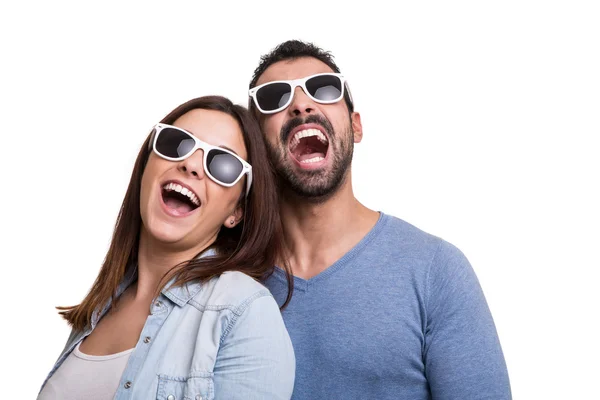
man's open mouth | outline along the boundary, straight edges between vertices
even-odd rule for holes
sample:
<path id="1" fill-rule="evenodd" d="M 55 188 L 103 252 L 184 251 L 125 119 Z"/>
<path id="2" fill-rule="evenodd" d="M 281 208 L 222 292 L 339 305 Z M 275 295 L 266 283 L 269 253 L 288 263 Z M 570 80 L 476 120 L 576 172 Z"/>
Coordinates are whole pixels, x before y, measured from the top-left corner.
<path id="1" fill-rule="evenodd" d="M 186 214 L 200 207 L 201 203 L 198 197 L 191 189 L 174 182 L 168 182 L 163 185 L 161 193 L 163 201 L 167 208 L 174 211 L 178 214 Z"/>
<path id="2" fill-rule="evenodd" d="M 325 159 L 329 145 L 329 142 L 326 135 L 318 129 L 307 129 L 296 132 L 289 142 L 288 146 L 290 152 L 297 161 L 302 164 L 309 164 L 319 162 Z"/>

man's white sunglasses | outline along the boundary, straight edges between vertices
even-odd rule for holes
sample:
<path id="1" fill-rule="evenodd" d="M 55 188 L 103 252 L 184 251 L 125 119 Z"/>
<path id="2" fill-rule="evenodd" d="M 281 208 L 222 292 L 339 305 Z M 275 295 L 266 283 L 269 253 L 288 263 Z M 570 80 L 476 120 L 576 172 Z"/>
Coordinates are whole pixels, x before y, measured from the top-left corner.
<path id="1" fill-rule="evenodd" d="M 294 80 L 285 80 L 268 82 L 250 89 L 249 94 L 259 111 L 264 114 L 271 114 L 276 113 L 286 108 L 291 104 L 296 86 L 300 86 L 309 97 L 316 102 L 323 104 L 331 104 L 339 101 L 343 98 L 346 90 L 351 104 L 352 100 L 345 78 L 340 73 L 320 73 L 303 78 Z"/>

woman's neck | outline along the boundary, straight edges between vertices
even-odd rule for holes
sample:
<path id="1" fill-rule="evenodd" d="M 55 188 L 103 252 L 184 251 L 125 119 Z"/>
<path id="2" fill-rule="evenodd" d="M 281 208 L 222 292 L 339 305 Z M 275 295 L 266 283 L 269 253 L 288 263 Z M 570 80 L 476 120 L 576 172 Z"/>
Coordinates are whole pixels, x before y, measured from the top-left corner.
<path id="1" fill-rule="evenodd" d="M 212 244 L 216 238 L 211 238 L 204 243 L 199 243 L 195 246 L 186 250 L 172 246 L 157 241 L 143 229 L 140 235 L 137 260 L 138 264 L 138 277 L 135 296 L 137 298 L 144 299 L 153 297 L 160 283 L 166 283 L 161 281 L 164 276 L 176 266 L 183 262 L 193 259 L 202 251 Z"/>

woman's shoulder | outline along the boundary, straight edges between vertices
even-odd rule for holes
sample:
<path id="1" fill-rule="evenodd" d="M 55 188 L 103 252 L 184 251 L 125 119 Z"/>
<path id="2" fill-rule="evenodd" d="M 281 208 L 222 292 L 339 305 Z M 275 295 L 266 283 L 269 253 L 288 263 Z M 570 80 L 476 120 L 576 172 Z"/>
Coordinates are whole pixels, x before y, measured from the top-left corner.
<path id="1" fill-rule="evenodd" d="M 269 290 L 262 284 L 245 273 L 237 271 L 228 271 L 203 283 L 202 288 L 193 300 L 198 305 L 207 310 L 219 310 L 228 309 L 236 314 L 241 314 L 257 299 L 264 297 L 270 298 L 271 301 L 275 302 Z"/>

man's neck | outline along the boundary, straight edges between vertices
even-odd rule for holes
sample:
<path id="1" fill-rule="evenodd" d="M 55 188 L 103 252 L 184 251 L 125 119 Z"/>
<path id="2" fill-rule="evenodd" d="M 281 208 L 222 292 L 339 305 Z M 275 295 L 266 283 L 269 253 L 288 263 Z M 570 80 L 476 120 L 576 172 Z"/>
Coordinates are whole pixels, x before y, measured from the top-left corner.
<path id="1" fill-rule="evenodd" d="M 290 258 L 289 262 L 295 276 L 305 279 L 309 279 L 319 274 L 333 264 L 356 245 L 373 227 L 379 218 L 379 214 L 361 204 L 353 195 L 350 176 L 348 176 L 346 181 L 337 192 L 325 201 L 320 203 L 313 203 L 289 193 L 284 193 L 282 197 L 281 212 L 283 222 L 285 239 Z"/>

